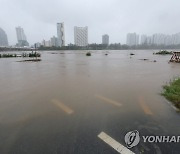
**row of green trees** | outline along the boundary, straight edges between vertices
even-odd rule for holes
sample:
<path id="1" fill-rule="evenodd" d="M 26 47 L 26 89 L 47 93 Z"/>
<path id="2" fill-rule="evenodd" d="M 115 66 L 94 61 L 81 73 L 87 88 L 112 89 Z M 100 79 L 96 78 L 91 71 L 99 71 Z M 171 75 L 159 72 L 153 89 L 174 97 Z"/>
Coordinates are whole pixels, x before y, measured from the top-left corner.
<path id="1" fill-rule="evenodd" d="M 6 58 L 17 57 L 17 54 L 0 54 L 0 58 Z"/>
<path id="2" fill-rule="evenodd" d="M 95 43 L 93 44 L 89 44 L 88 46 L 84 47 L 78 46 L 71 44 L 67 45 L 69 46 L 58 47 L 52 46 L 54 47 L 46 47 L 42 46 L 37 49 L 42 50 L 134 50 L 151 49 L 160 49 L 158 50 L 165 49 L 180 49 L 180 44 L 176 45 L 154 45 L 156 44 L 152 45 L 149 45 L 145 44 L 141 45 L 127 46 L 129 45 L 117 43 L 108 45 L 101 44 L 97 44 Z"/>
<path id="3" fill-rule="evenodd" d="M 23 52 L 22 57 L 41 57 L 41 54 L 35 51 L 34 53 L 33 51 L 30 53 L 24 53 Z"/>
<path id="4" fill-rule="evenodd" d="M 31 51 L 33 49 L 29 48 L 22 48 L 8 47 L 0 47 L 0 52 L 3 51 Z"/>
<path id="5" fill-rule="evenodd" d="M 41 57 L 41 54 L 37 52 L 32 52 L 30 53 L 23 53 L 22 52 L 21 57 Z M 17 57 L 17 54 L 12 54 L 6 53 L 8 54 L 0 54 L 0 58 L 8 58 Z"/>

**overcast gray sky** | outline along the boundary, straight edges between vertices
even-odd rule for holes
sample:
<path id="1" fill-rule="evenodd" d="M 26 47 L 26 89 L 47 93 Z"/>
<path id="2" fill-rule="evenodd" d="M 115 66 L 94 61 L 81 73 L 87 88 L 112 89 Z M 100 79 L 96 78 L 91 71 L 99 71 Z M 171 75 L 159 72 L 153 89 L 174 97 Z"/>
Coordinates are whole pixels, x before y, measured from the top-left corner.
<path id="1" fill-rule="evenodd" d="M 126 43 L 126 34 L 129 32 L 135 32 L 139 34 L 146 34 L 150 35 L 154 33 L 161 33 L 170 34 L 180 32 L 180 0 L 0 0 L 0 27 L 6 31 L 10 45 L 14 45 L 17 41 L 15 27 L 19 26 L 23 27 L 29 43 L 32 44 L 36 42 L 40 42 L 44 39 L 47 40 L 54 35 L 56 36 L 56 22 L 64 22 L 65 26 L 66 44 L 74 43 L 74 39 L 73 26 L 88 26 L 89 30 L 89 43 L 101 43 L 101 39 L 102 35 L 106 33 L 109 34 L 111 43 Z"/>

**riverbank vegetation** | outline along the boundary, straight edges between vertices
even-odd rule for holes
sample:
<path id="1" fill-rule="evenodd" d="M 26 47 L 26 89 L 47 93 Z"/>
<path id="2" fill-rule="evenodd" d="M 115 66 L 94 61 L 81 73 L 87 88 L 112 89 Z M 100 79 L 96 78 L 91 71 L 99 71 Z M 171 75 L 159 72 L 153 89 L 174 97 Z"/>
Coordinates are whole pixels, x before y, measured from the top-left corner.
<path id="1" fill-rule="evenodd" d="M 103 44 L 99 44 L 93 43 L 95 44 L 89 44 L 89 45 L 85 47 L 79 46 L 73 45 L 75 44 L 70 44 L 66 46 L 58 47 L 52 46 L 54 47 L 46 47 L 42 46 L 37 49 L 40 50 L 144 50 L 148 49 L 147 50 L 151 49 L 156 50 L 154 49 L 160 50 L 164 50 L 171 49 L 169 50 L 175 49 L 173 50 L 180 49 L 180 44 L 178 45 L 155 45 L 157 44 L 150 45 L 146 44 L 138 45 L 129 46 L 125 44 L 116 43 L 107 45 Z"/>
<path id="2" fill-rule="evenodd" d="M 41 54 L 37 52 L 32 52 L 30 53 L 24 53 L 23 52 L 22 57 L 41 57 Z"/>
<path id="3" fill-rule="evenodd" d="M 177 108 L 180 110 L 180 78 L 177 79 L 173 81 L 169 83 L 171 84 L 163 86 L 164 91 L 163 91 L 162 95 L 166 97 L 166 99 L 170 100 L 175 106 Z"/>
<path id="4" fill-rule="evenodd" d="M 0 54 L 0 58 L 10 58 L 17 57 L 17 54 Z"/>
<path id="5" fill-rule="evenodd" d="M 21 57 L 41 57 L 41 54 L 37 52 L 30 52 L 32 53 L 28 53 L 16 54 L 12 54 L 8 53 L 6 54 L 4 53 L 5 54 L 0 54 L 0 58 L 8 58 Z"/>
<path id="6" fill-rule="evenodd" d="M 156 54 L 165 55 L 172 54 L 174 52 L 165 50 L 159 50 L 161 51 L 154 53 Z"/>

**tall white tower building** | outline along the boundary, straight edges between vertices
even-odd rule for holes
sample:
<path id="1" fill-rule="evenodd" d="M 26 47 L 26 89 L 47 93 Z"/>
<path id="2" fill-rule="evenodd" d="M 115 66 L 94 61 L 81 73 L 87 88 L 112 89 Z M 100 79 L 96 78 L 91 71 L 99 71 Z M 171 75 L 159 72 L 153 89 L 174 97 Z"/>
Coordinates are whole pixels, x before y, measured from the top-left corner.
<path id="1" fill-rule="evenodd" d="M 16 28 L 17 40 L 19 41 L 23 41 L 21 40 L 26 41 L 27 40 L 24 32 L 23 28 L 22 28 L 19 26 L 17 27 Z"/>
<path id="2" fill-rule="evenodd" d="M 22 29 L 19 25 L 17 28 L 16 26 L 16 31 L 18 43 L 18 46 L 29 46 L 29 42 L 28 44 L 26 36 L 23 29 L 23 27 Z"/>
<path id="3" fill-rule="evenodd" d="M 74 30 L 74 41 L 76 46 L 87 46 L 88 44 L 88 27 L 87 26 L 85 27 L 76 27 L 75 25 Z"/>
<path id="4" fill-rule="evenodd" d="M 65 46 L 65 38 L 64 27 L 64 23 L 57 23 L 57 45 L 60 47 Z"/>

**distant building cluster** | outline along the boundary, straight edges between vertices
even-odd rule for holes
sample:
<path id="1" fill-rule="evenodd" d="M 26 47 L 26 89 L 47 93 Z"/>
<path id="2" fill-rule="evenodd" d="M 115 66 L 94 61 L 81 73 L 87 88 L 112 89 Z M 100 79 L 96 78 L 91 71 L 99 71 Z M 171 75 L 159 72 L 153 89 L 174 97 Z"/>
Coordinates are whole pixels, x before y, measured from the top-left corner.
<path id="1" fill-rule="evenodd" d="M 143 35 L 141 37 L 141 44 L 145 44 L 152 45 L 152 44 L 159 45 L 175 45 L 180 44 L 180 33 L 178 33 L 171 35 L 159 34 L 155 34 L 151 36 Z"/>
<path id="2" fill-rule="evenodd" d="M 60 47 L 65 46 L 65 36 L 64 23 L 57 23 L 57 36 L 54 36 L 49 39 L 51 40 L 45 41 L 47 40 L 43 40 L 40 44 L 39 42 L 35 43 L 37 48 L 41 46 L 46 47 Z"/>
<path id="3" fill-rule="evenodd" d="M 7 47 L 8 45 L 8 40 L 7 35 L 3 29 L 1 27 L 0 29 L 0 46 Z"/>
<path id="4" fill-rule="evenodd" d="M 141 39 L 140 39 L 138 34 L 134 33 L 128 33 L 127 36 L 126 44 L 130 46 L 139 45 L 139 44 L 142 45 L 175 45 L 180 44 L 180 33 L 173 34 L 173 35 L 157 34 L 153 34 L 152 36 L 142 35 L 141 34 Z"/>
<path id="5" fill-rule="evenodd" d="M 16 32 L 18 43 L 17 42 L 16 46 L 19 47 L 29 46 L 29 43 L 27 41 L 26 36 L 24 32 L 23 27 L 22 29 L 19 25 L 19 27 L 16 27 Z M 8 42 L 8 38 L 6 33 L 5 32 L 1 27 L 0 30 L 0 47 L 7 47 L 9 46 Z"/>
<path id="6" fill-rule="evenodd" d="M 139 35 L 138 35 L 135 33 L 128 33 L 127 36 L 126 44 L 130 46 L 137 45 L 139 44 Z"/>
<path id="7" fill-rule="evenodd" d="M 172 45 L 180 45 L 180 33 L 172 34 L 173 35 L 168 35 L 157 33 L 150 36 L 144 34 L 142 35 L 141 36 L 135 33 L 128 33 L 126 39 L 126 43 L 128 46 L 147 45 L 167 45 L 165 46 Z M 61 23 L 57 23 L 57 36 L 53 36 L 48 40 L 43 40 L 40 42 L 35 43 L 35 44 L 37 48 L 42 46 L 45 47 L 62 47 L 66 45 L 65 42 L 65 27 L 63 22 Z M 79 27 L 75 26 L 74 28 L 74 45 L 76 46 L 84 47 L 88 46 L 88 27 Z M 24 47 L 29 46 L 24 30 L 22 27 L 18 26 L 19 27 L 16 27 L 17 42 L 16 46 L 19 47 Z M 6 33 L 1 27 L 0 29 L 0 47 L 5 47 L 9 45 L 8 42 L 8 38 Z M 102 34 L 102 44 L 108 46 L 109 44 L 109 36 L 108 34 L 104 34 L 103 36 Z M 69 44 L 72 45 L 73 45 L 73 44 Z"/>
<path id="8" fill-rule="evenodd" d="M 36 43 L 36 47 L 44 46 L 45 47 L 61 47 L 65 46 L 65 32 L 64 23 L 57 23 L 57 37 L 54 36 L 49 40 L 48 41 L 44 40 L 40 43 Z M 75 26 L 74 29 L 74 44 L 77 46 L 87 46 L 88 44 L 88 29 L 87 25 L 86 27 L 79 27 Z"/>

